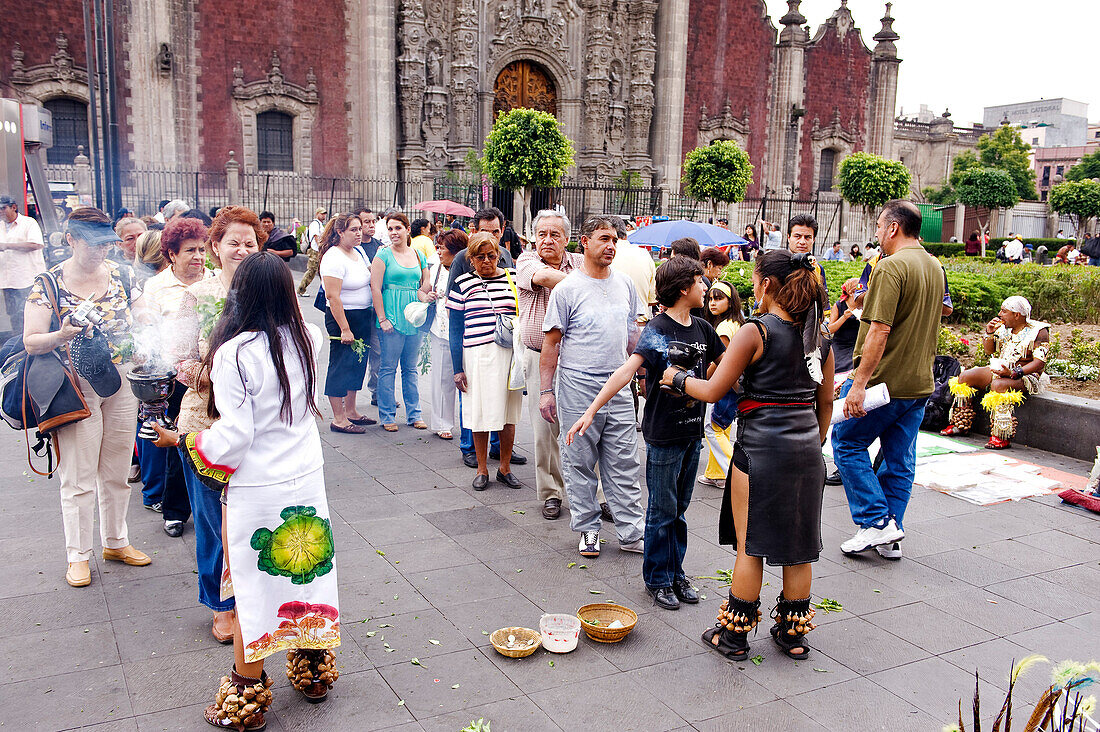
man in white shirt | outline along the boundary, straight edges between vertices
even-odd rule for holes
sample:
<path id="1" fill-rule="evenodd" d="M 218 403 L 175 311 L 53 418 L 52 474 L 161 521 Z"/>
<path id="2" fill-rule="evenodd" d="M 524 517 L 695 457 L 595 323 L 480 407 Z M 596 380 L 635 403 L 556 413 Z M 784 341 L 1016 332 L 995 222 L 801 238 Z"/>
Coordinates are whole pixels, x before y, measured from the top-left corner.
<path id="1" fill-rule="evenodd" d="M 302 298 L 307 296 L 306 290 L 318 272 L 320 258 L 320 239 L 328 213 L 324 207 L 318 207 L 315 211 L 315 217 L 307 227 L 306 238 L 308 245 L 308 262 L 306 271 L 301 280 L 298 287 L 298 293 Z"/>
<path id="2" fill-rule="evenodd" d="M 1010 238 L 1005 244 L 1005 257 L 1009 263 L 1018 264 L 1022 262 L 1024 250 L 1022 239 L 1019 234 L 1010 234 Z"/>
<path id="3" fill-rule="evenodd" d="M 11 325 L 10 331 L 12 335 L 22 334 L 24 307 L 35 277 L 46 269 L 43 253 L 44 242 L 42 232 L 37 222 L 32 218 L 19 214 L 14 199 L 6 195 L 0 197 L 0 288 L 3 292 L 5 306 Z"/>

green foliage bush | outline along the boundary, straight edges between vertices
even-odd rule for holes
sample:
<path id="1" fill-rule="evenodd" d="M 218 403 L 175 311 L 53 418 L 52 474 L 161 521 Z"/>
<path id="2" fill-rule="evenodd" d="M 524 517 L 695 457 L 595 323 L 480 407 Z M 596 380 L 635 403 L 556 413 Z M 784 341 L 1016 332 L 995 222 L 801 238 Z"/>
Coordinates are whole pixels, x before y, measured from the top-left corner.
<path id="1" fill-rule="evenodd" d="M 1100 323 L 1100 268 L 1062 266 L 1046 267 L 1032 264 L 1008 265 L 977 257 L 941 258 L 946 269 L 954 307 L 950 321 L 977 324 L 986 322 L 997 314 L 1004 299 L 1012 295 L 1022 295 L 1032 303 L 1034 319 L 1052 322 Z M 840 297 L 840 289 L 845 280 L 862 275 L 865 262 L 824 262 L 830 304 Z M 732 284 L 746 303 L 752 302 L 752 262 L 731 262 L 724 271 L 723 278 Z"/>
<path id="2" fill-rule="evenodd" d="M 961 243 L 941 242 L 925 242 L 924 246 L 927 251 L 935 256 L 942 256 L 946 257 L 959 256 L 963 255 L 965 249 L 965 245 Z"/>

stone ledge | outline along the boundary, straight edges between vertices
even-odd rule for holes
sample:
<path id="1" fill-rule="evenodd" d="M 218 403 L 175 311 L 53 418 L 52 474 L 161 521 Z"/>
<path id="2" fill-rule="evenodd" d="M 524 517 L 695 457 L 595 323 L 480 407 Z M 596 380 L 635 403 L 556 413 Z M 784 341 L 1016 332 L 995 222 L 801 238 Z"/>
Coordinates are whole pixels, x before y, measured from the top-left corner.
<path id="1" fill-rule="evenodd" d="M 1090 462 L 1096 458 L 1096 447 L 1100 442 L 1100 401 L 1059 393 L 1048 392 L 1032 396 L 1015 411 L 1019 426 L 1014 441 L 1026 446 Z M 988 419 L 985 411 L 978 408 L 973 431 L 988 435 Z"/>

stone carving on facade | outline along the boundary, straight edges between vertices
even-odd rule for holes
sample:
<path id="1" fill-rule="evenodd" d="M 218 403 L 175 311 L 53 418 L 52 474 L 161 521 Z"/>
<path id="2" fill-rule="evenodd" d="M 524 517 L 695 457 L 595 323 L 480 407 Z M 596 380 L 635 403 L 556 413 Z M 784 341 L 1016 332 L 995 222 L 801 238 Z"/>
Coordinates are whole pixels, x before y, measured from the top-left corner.
<path id="1" fill-rule="evenodd" d="M 69 42 L 67 36 L 61 31 L 54 39 L 56 50 L 47 63 L 28 67 L 25 63 L 25 53 L 19 43 L 15 43 L 12 49 L 12 65 L 9 81 L 19 92 L 23 101 L 40 102 L 59 96 L 69 96 L 86 102 L 89 98 L 87 71 L 76 66 L 74 58 L 68 51 Z"/>
<path id="2" fill-rule="evenodd" d="M 698 127 L 697 146 L 705 146 L 716 140 L 731 140 L 736 142 L 742 149 L 746 149 L 750 130 L 750 116 L 747 108 L 743 109 L 742 116 L 736 117 L 732 112 L 731 100 L 727 97 L 721 115 L 709 116 L 705 103 L 702 108 Z"/>
<path id="3" fill-rule="evenodd" d="M 495 16 L 495 32 L 489 48 L 489 60 L 490 64 L 506 50 L 523 46 L 539 48 L 545 52 L 558 55 L 563 59 L 568 58 L 569 54 L 566 41 L 566 23 L 564 15 L 559 9 L 555 8 L 547 14 L 544 2 L 534 2 L 530 0 L 501 0 Z"/>
<path id="4" fill-rule="evenodd" d="M 398 55 L 398 70 L 397 79 L 399 88 L 398 103 L 403 146 L 419 147 L 422 143 L 422 129 L 424 106 L 424 97 L 427 86 L 425 56 L 426 29 L 423 3 L 412 0 L 401 0 L 399 7 Z"/>
<path id="5" fill-rule="evenodd" d="M 828 125 L 822 126 L 819 119 L 815 118 L 810 132 L 811 144 L 811 150 L 813 158 L 813 179 L 815 188 L 820 178 L 821 155 L 824 150 L 831 149 L 835 154 L 833 165 L 834 177 L 839 169 L 841 161 L 853 152 L 858 139 L 858 134 L 852 130 L 858 130 L 857 121 L 853 115 L 846 127 L 841 121 L 839 107 L 834 107 L 833 114 Z M 832 192 L 820 191 L 822 195 L 829 193 L 833 195 L 839 195 Z"/>
<path id="6" fill-rule="evenodd" d="M 319 99 L 316 75 L 312 67 L 308 69 L 304 87 L 287 81 L 281 69 L 281 61 L 276 51 L 273 50 L 269 69 L 264 79 L 245 83 L 242 63 L 237 61 L 233 69 L 233 80 L 232 97 L 239 100 L 249 100 L 264 96 L 290 98 L 304 105 L 318 105 Z"/>

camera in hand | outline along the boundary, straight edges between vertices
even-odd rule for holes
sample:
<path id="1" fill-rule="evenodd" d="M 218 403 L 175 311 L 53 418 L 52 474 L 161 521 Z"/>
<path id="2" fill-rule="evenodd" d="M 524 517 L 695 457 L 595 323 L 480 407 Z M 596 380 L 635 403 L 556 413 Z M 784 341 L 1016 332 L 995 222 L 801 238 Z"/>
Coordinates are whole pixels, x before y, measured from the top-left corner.
<path id="1" fill-rule="evenodd" d="M 90 325 L 98 326 L 102 324 L 104 319 L 95 304 L 90 298 L 81 302 L 73 311 L 70 315 L 70 322 L 77 327 L 85 328 Z"/>
<path id="2" fill-rule="evenodd" d="M 678 341 L 672 341 L 668 343 L 667 354 L 670 364 L 681 371 L 692 371 L 705 354 L 702 348 L 696 345 Z M 669 392 L 676 393 L 674 389 L 666 385 L 661 385 L 662 389 Z"/>

